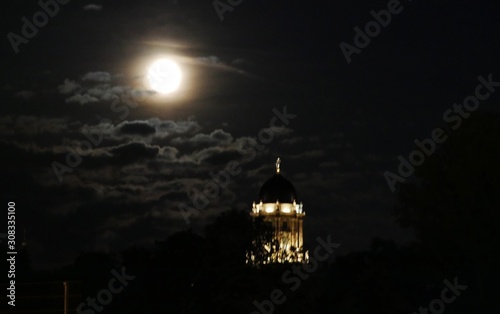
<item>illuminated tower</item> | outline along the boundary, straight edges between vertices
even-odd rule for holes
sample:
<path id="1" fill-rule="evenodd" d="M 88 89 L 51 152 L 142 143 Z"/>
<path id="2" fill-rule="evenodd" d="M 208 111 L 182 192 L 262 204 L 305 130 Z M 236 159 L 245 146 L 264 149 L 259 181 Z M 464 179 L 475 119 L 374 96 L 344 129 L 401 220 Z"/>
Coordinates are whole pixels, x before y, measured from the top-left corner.
<path id="1" fill-rule="evenodd" d="M 258 203 L 253 203 L 251 216 L 255 217 L 263 217 L 265 222 L 269 223 L 274 229 L 274 238 L 272 243 L 264 246 L 265 250 L 269 253 L 267 259 L 261 263 L 306 262 L 308 253 L 304 251 L 303 244 L 303 221 L 305 214 L 302 203 L 298 204 L 296 191 L 292 183 L 282 176 L 281 171 L 281 161 L 279 157 L 276 162 L 276 173 L 261 186 Z"/>

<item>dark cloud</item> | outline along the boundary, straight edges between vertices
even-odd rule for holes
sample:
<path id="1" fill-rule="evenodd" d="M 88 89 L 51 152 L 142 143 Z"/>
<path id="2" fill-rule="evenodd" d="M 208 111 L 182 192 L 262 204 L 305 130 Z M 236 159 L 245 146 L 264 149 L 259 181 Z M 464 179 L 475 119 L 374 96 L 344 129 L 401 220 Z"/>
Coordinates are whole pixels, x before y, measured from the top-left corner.
<path id="1" fill-rule="evenodd" d="M 156 157 L 158 154 L 160 149 L 156 146 L 150 146 L 143 143 L 128 143 L 112 148 L 110 148 L 109 151 L 113 156 L 118 157 L 123 161 L 128 162 L 135 161 L 141 159 L 148 159 Z"/>
<path id="2" fill-rule="evenodd" d="M 152 126 L 147 123 L 141 122 L 126 122 L 120 126 L 119 132 L 122 134 L 135 134 L 143 136 L 147 136 L 150 135 L 155 134 L 156 130 L 155 127 Z"/>
<path id="3" fill-rule="evenodd" d="M 174 139 L 171 143 L 178 144 L 189 144 L 195 146 L 206 146 L 223 145 L 227 145 L 232 142 L 233 138 L 230 134 L 220 129 L 218 129 L 209 134 L 199 133 L 191 137 L 179 137 Z"/>
<path id="4" fill-rule="evenodd" d="M 163 160 L 171 161 L 175 161 L 179 152 L 177 148 L 173 147 L 162 147 L 160 150 L 158 157 L 162 159 Z"/>
<path id="5" fill-rule="evenodd" d="M 14 95 L 15 97 L 23 99 L 27 101 L 31 99 L 35 96 L 35 92 L 34 92 L 30 90 L 24 90 L 22 91 L 16 92 Z"/>
<path id="6" fill-rule="evenodd" d="M 74 81 L 67 79 L 65 79 L 64 83 L 58 86 L 58 89 L 59 93 L 64 94 L 68 94 L 76 90 L 80 89 L 80 85 Z"/>
<path id="7" fill-rule="evenodd" d="M 150 122 L 157 125 L 157 130 L 159 131 L 159 135 L 162 134 L 165 136 L 171 135 L 192 134 L 200 130 L 200 126 L 197 122 L 193 120 L 183 121 L 174 121 L 168 120 L 162 121 L 158 119 L 151 119 Z"/>
<path id="8" fill-rule="evenodd" d="M 95 72 L 90 72 L 85 74 L 82 78 L 83 81 L 90 81 L 102 83 L 103 82 L 109 82 L 111 79 L 111 74 L 107 72 L 99 71 Z"/>
<path id="9" fill-rule="evenodd" d="M 176 202 L 180 201 L 184 201 L 189 198 L 186 192 L 182 191 L 183 192 L 175 192 L 167 193 L 161 196 L 160 199 L 162 201 Z"/>
<path id="10" fill-rule="evenodd" d="M 101 11 L 103 7 L 102 5 L 94 4 L 88 4 L 84 6 L 83 5 L 83 10 L 88 11 Z"/>
<path id="11" fill-rule="evenodd" d="M 208 65 L 215 66 L 221 66 L 225 64 L 217 57 L 215 56 L 209 56 L 207 57 L 202 57 L 198 58 L 199 61 Z"/>
<path id="12" fill-rule="evenodd" d="M 0 117 L 0 135 L 14 134 L 21 135 L 31 135 L 31 136 L 42 133 L 57 133 L 68 132 L 71 128 L 75 129 L 76 125 L 74 124 L 70 125 L 68 120 L 64 118 L 50 118 L 27 115 L 22 115 L 16 116 L 8 115 L 6 116 Z"/>
<path id="13" fill-rule="evenodd" d="M 96 86 L 88 89 L 86 91 L 88 94 L 105 101 L 109 101 L 111 100 L 120 98 L 119 96 L 129 92 L 129 90 L 121 86 L 112 86 L 108 84 L 100 84 Z"/>
<path id="14" fill-rule="evenodd" d="M 200 162 L 208 163 L 210 165 L 218 166 L 222 166 L 226 165 L 231 161 L 238 161 L 242 159 L 242 154 L 234 149 L 229 150 L 213 149 L 206 149 L 197 154 L 198 158 L 199 158 Z"/>
<path id="15" fill-rule="evenodd" d="M 95 103 L 99 101 L 97 98 L 85 93 L 83 94 L 78 93 L 70 97 L 65 100 L 66 103 L 76 103 L 82 105 L 84 105 L 90 103 Z"/>
<path id="16" fill-rule="evenodd" d="M 111 103 L 112 100 L 118 99 L 123 100 L 125 95 L 131 99 L 134 97 L 140 98 L 142 96 L 147 96 L 149 92 L 142 89 L 133 88 L 129 86 L 111 85 L 111 74 L 107 72 L 89 72 L 83 76 L 82 80 L 79 82 L 67 79 L 65 79 L 64 83 L 57 87 L 59 93 L 67 95 L 73 94 L 65 99 L 66 103 L 76 103 L 83 105 L 100 101 L 107 101 Z"/>

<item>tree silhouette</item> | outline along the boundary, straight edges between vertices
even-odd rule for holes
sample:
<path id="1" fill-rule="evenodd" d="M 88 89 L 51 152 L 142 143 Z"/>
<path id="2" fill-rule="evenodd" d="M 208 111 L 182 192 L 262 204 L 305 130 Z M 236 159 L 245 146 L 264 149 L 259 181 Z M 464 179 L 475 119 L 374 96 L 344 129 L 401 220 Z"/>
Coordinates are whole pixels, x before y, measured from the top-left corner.
<path id="1" fill-rule="evenodd" d="M 499 229 L 500 219 L 499 207 L 500 203 L 500 120 L 499 115 L 476 112 L 456 130 L 448 132 L 448 139 L 420 166 L 416 168 L 414 180 L 400 185 L 399 197 L 400 203 L 395 212 L 399 222 L 404 226 L 413 227 L 423 244 L 431 249 L 449 272 L 463 273 L 462 278 L 467 278 L 479 297 L 484 309 L 491 308 L 494 298 L 495 282 L 498 277 L 500 237 Z"/>
<path id="2" fill-rule="evenodd" d="M 270 222 L 265 221 L 264 217 L 260 216 L 254 218 L 252 225 L 252 239 L 251 244 L 247 251 L 247 259 L 249 264 L 253 266 L 258 266 L 270 262 L 279 250 L 279 243 L 275 236 L 275 230 Z"/>
<path id="3" fill-rule="evenodd" d="M 205 228 L 205 236 L 207 243 L 207 248 L 215 260 L 213 261 L 218 265 L 225 267 L 229 266 L 244 265 L 246 260 L 246 252 L 250 247 L 252 240 L 252 222 L 248 213 L 235 210 L 230 210 L 219 215 L 214 222 Z"/>

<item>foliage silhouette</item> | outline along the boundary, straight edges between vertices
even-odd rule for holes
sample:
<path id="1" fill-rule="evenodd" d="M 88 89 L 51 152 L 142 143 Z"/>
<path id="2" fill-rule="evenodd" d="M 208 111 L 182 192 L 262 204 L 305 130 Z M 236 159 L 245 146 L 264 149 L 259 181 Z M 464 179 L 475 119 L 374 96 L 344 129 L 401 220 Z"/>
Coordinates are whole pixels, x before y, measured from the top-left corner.
<path id="1" fill-rule="evenodd" d="M 497 114 L 476 112 L 455 131 L 449 130 L 448 138 L 424 164 L 416 168 L 414 180 L 400 185 L 399 197 L 400 203 L 394 213 L 402 226 L 413 227 L 422 243 L 431 250 L 443 269 L 452 276 L 459 275 L 472 286 L 479 301 L 476 309 L 484 310 L 493 308 L 500 309 L 496 304 L 497 282 L 499 275 L 500 255 L 498 251 L 500 244 L 500 162 L 500 118 Z"/>

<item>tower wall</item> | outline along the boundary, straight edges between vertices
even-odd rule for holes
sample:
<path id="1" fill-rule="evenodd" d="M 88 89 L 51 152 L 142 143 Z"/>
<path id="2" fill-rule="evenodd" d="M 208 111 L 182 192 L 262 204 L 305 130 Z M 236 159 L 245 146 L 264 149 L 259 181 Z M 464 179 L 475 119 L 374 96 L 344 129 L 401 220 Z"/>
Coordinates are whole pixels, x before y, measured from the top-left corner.
<path id="1" fill-rule="evenodd" d="M 305 262 L 306 256 L 303 246 L 303 221 L 305 214 L 302 208 L 302 204 L 291 203 L 275 204 L 269 203 L 253 204 L 252 213 L 252 217 L 263 217 L 265 221 L 271 223 L 274 229 L 274 239 L 279 243 L 278 247 L 274 249 L 268 263 L 301 262 Z M 273 211 L 269 211 L 272 204 Z"/>

